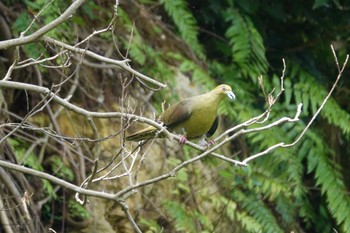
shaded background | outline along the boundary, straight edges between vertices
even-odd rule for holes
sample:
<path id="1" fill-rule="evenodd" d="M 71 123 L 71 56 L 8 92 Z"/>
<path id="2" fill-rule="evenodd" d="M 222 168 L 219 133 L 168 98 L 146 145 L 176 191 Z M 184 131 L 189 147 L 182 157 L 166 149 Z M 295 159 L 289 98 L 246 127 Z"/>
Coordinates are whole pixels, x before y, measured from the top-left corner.
<path id="1" fill-rule="evenodd" d="M 64 85 L 60 93 L 63 97 L 74 88 L 72 102 L 91 111 L 120 111 L 122 94 L 131 95 L 131 107 L 139 113 L 150 116 L 161 111 L 161 103 L 165 100 L 170 103 L 184 97 L 205 92 L 221 82 L 231 85 L 238 99 L 233 103 L 224 102 L 219 110 L 222 115 L 220 129 L 226 129 L 263 112 L 266 105 L 256 77 L 263 75 L 266 92 L 279 91 L 279 80 L 283 68 L 282 57 L 286 62 L 285 93 L 273 108 L 270 121 L 286 116 L 294 116 L 298 103 L 303 103 L 302 121 L 295 124 L 288 124 L 266 131 L 242 136 L 221 151 L 228 157 L 243 159 L 281 141 L 288 143 L 296 139 L 324 99 L 336 78 L 338 72 L 330 47 L 333 43 L 341 64 L 349 51 L 350 5 L 348 1 L 327 0 L 305 1 L 279 1 L 225 0 L 221 1 L 149 0 L 121 0 L 114 29 L 110 32 L 93 37 L 81 47 L 115 59 L 129 58 L 133 67 L 153 78 L 168 84 L 166 90 L 154 92 L 152 86 L 140 82 L 128 73 L 117 69 L 80 63 L 72 54 L 73 63 L 69 68 L 55 69 L 40 66 L 17 69 L 11 80 L 47 86 L 65 79 L 74 71 L 75 76 Z M 280 149 L 253 161 L 249 167 L 241 168 L 210 158 L 189 166 L 179 172 L 175 178 L 143 188 L 128 203 L 137 222 L 145 232 L 215 232 L 333 232 L 350 232 L 350 164 L 349 149 L 350 115 L 349 69 L 345 69 L 343 76 L 332 97 L 300 143 L 290 149 Z M 105 232 L 132 232 L 120 210 L 108 202 L 103 202 L 100 214 L 92 207 L 81 208 L 74 205 L 73 194 L 35 178 L 3 172 L 2 181 L 7 177 L 17 184 L 20 197 L 25 189 L 34 194 L 32 201 L 34 219 L 20 221 L 20 225 L 35 221 L 31 229 L 43 229 L 49 227 L 62 231 L 93 232 L 92 224 L 98 216 L 104 216 Z M 1 148 L 1 156 L 33 168 L 49 172 L 79 185 L 92 166 L 91 143 L 82 143 L 74 146 L 53 139 L 42 133 L 19 130 Z M 113 16 L 113 3 L 109 1 L 88 0 L 71 19 L 50 32 L 49 36 L 73 44 L 97 30 L 107 26 Z M 30 123 L 42 127 L 51 127 L 62 135 L 86 137 L 93 135 L 87 128 L 88 123 L 77 116 L 53 104 L 42 112 L 30 118 Z M 1 5 L 1 16 L 9 30 L 2 27 L 2 39 L 18 36 L 29 24 L 45 3 L 44 1 L 5 1 Z M 161 141 L 156 143 L 146 162 L 140 177 L 154 176 L 168 170 L 180 161 L 194 156 L 197 152 L 186 147 L 181 148 L 168 142 Z M 19 91 L 3 89 L 1 95 L 1 122 L 19 122 L 42 98 Z M 20 59 L 51 56 L 61 50 L 38 42 L 20 47 Z M 67 8 L 69 2 L 55 1 L 40 16 L 31 31 L 51 21 Z M 120 129 L 120 120 L 113 119 L 97 121 L 101 135 L 108 136 Z M 103 160 L 109 161 L 121 145 L 119 136 L 103 142 Z M 13 58 L 13 50 L 1 51 L 1 73 L 3 77 Z M 97 185 L 95 189 L 107 188 L 112 192 L 126 181 L 119 181 Z M 13 196 L 4 188 L 3 198 L 8 206 L 16 206 Z M 6 135 L 11 129 L 2 126 L 1 133 Z M 127 80 L 132 83 L 124 89 L 122 80 Z M 134 124 L 127 130 L 134 131 L 141 126 Z M 59 65 L 62 61 L 55 59 L 51 65 Z"/>

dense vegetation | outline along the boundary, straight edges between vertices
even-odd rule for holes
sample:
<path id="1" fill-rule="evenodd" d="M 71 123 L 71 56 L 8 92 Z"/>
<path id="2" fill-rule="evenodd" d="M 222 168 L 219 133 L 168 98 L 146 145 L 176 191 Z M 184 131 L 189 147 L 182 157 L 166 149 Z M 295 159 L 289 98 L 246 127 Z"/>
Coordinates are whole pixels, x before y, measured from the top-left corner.
<path id="1" fill-rule="evenodd" d="M 230 84 L 238 98 L 236 102 L 223 104 L 220 109 L 222 128 L 227 128 L 262 113 L 267 106 L 258 82 L 258 76 L 262 75 L 267 93 L 278 87 L 283 67 L 282 58 L 286 61 L 285 93 L 273 108 L 269 122 L 284 116 L 294 116 L 299 103 L 303 103 L 302 121 L 265 131 L 246 135 L 232 142 L 225 150 L 227 156 L 242 159 L 279 142 L 291 142 L 298 137 L 327 94 L 337 76 L 338 72 L 330 47 L 333 43 L 341 63 L 349 51 L 350 4 L 346 1 L 330 0 L 300 1 L 206 0 L 132 0 L 120 2 L 113 32 L 96 36 L 87 46 L 96 52 L 120 58 L 120 53 L 132 60 L 131 64 L 140 71 L 171 86 L 177 86 L 177 72 L 185 73 L 193 86 L 206 90 L 220 83 Z M 150 197 L 138 200 L 146 208 L 142 211 L 133 210 L 137 221 L 145 232 L 197 232 L 350 232 L 350 159 L 349 155 L 350 113 L 350 92 L 349 69 L 346 69 L 343 78 L 335 92 L 301 142 L 291 149 L 279 149 L 253 161 L 248 167 L 238 167 L 210 158 L 204 160 L 201 166 L 193 164 L 181 170 L 171 182 L 177 189 L 163 195 L 169 200 L 156 198 L 155 193 L 163 193 L 170 190 L 143 190 Z M 114 10 L 111 1 L 96 1 L 88 0 L 70 21 L 51 31 L 49 36 L 62 40 L 82 39 L 94 29 L 106 27 L 113 16 Z M 20 2 L 7 0 L 4 4 L 15 6 L 20 12 L 11 26 L 13 34 L 17 35 L 27 27 L 34 12 L 38 12 L 45 3 L 41 0 Z M 69 5 L 60 1 L 54 1 L 41 16 L 34 28 L 45 24 L 58 16 Z M 179 98 L 179 93 L 172 94 L 169 90 L 156 92 L 151 98 L 154 107 L 160 111 L 160 103 L 164 100 L 172 102 Z M 38 57 L 46 49 L 44 43 L 24 46 L 21 52 L 23 57 Z M 65 165 L 58 175 L 73 182 L 72 174 L 66 165 L 68 161 L 61 161 L 58 156 L 50 159 L 58 166 Z M 31 145 L 18 143 L 24 138 L 10 139 L 16 156 L 27 155 L 23 150 Z M 22 109 L 15 106 L 25 97 L 14 94 L 9 110 L 19 115 L 23 114 Z M 83 83 L 81 93 L 99 94 L 93 88 L 99 81 L 91 81 Z M 53 216 L 44 216 L 54 212 L 48 203 L 42 212 L 43 225 L 53 220 Z M 55 166 L 38 165 L 36 161 L 27 161 L 27 165 L 41 170 L 46 169 L 56 170 Z M 97 98 L 73 100 L 92 109 Z M 199 152 L 183 147 L 182 152 L 185 159 Z M 148 93 L 149 89 L 134 80 L 133 88 Z M 47 78 L 50 74 L 58 80 L 60 75 L 44 68 L 40 68 Z M 41 188 L 50 195 L 56 195 L 47 182 Z M 168 157 L 169 164 L 176 164 L 180 158 Z M 52 202 L 64 202 L 64 196 L 53 198 Z M 101 70 L 95 73 L 107 78 L 109 73 Z M 109 79 L 104 77 L 103 82 L 110 82 L 110 86 L 119 86 Z M 117 45 L 120 51 L 109 51 L 111 45 Z M 34 122 L 41 123 L 47 119 L 40 116 Z M 84 75 L 89 76 L 91 71 L 81 68 Z M 111 105 L 114 100 L 106 98 Z M 56 216 L 55 221 L 60 222 L 60 217 Z M 31 83 L 37 81 L 27 77 Z"/>

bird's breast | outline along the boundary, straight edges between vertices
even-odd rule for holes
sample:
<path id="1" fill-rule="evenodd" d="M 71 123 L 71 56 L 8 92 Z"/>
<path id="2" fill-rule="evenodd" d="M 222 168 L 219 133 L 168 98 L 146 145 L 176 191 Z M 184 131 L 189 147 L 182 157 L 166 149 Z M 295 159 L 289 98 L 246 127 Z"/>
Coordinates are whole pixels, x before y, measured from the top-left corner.
<path id="1" fill-rule="evenodd" d="M 206 133 L 207 132 L 208 132 L 215 120 L 216 116 L 216 107 L 215 109 L 207 108 L 198 108 L 200 109 L 195 109 L 193 110 L 191 115 L 188 120 L 184 122 L 177 125 L 175 130 L 177 133 L 184 134 L 188 139 L 200 137 Z"/>

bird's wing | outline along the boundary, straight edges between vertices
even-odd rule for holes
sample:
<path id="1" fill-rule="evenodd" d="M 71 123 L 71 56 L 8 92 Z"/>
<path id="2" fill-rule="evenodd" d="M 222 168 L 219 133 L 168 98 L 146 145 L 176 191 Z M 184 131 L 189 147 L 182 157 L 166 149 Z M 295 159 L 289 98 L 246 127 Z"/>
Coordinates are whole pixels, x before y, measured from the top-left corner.
<path id="1" fill-rule="evenodd" d="M 163 121 L 166 126 L 170 126 L 170 127 L 178 124 L 184 121 L 190 117 L 191 115 L 191 111 L 189 99 L 185 99 L 175 104 L 168 109 L 164 111 L 165 112 L 161 115 L 160 120 Z"/>
<path id="2" fill-rule="evenodd" d="M 216 131 L 218 127 L 219 121 L 219 117 L 216 117 L 215 120 L 212 125 L 208 132 L 206 133 L 206 137 L 211 137 Z"/>

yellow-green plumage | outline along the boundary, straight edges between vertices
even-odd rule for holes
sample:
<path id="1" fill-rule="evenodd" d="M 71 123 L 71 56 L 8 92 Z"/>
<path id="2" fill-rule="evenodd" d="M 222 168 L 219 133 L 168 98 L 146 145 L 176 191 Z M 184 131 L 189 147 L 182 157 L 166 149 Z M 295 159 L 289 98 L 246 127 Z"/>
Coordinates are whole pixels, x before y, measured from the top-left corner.
<path id="1" fill-rule="evenodd" d="M 162 121 L 169 131 L 175 133 L 183 135 L 188 139 L 198 138 L 209 133 L 210 135 L 215 132 L 217 125 L 217 110 L 220 102 L 227 96 L 233 100 L 235 97 L 230 86 L 222 84 L 218 86 L 208 93 L 184 99 L 175 104 L 163 112 L 159 119 Z M 132 141 L 137 141 L 151 139 L 156 136 L 157 128 L 150 126 L 126 137 L 127 140 Z M 157 137 L 165 137 L 161 134 L 158 134 Z"/>

